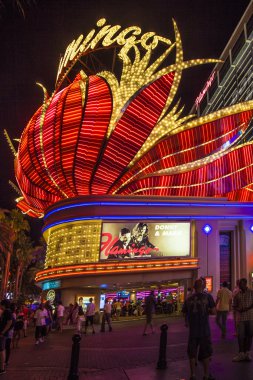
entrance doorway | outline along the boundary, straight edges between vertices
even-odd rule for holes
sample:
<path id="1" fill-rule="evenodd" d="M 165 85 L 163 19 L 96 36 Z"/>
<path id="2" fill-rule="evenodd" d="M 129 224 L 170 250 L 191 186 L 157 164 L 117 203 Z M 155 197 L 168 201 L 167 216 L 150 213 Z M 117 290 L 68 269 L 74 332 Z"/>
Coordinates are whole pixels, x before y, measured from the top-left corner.
<path id="1" fill-rule="evenodd" d="M 113 312 L 116 317 L 116 307 L 121 308 L 120 315 L 122 317 L 139 317 L 145 314 L 145 300 L 153 290 L 156 303 L 155 314 L 170 314 L 179 312 L 184 301 L 185 297 L 185 286 L 182 286 L 178 281 L 170 284 L 167 283 L 153 284 L 148 283 L 141 286 L 137 283 L 135 287 L 132 286 L 128 288 L 105 292 L 100 296 L 102 301 L 108 300 L 112 305 Z M 100 307 L 103 305 L 100 301 Z"/>
<path id="2" fill-rule="evenodd" d="M 232 247 L 232 240 L 233 232 L 231 231 L 220 231 L 220 286 L 221 286 L 223 282 L 227 282 L 230 289 L 231 289 L 231 269 Z"/>

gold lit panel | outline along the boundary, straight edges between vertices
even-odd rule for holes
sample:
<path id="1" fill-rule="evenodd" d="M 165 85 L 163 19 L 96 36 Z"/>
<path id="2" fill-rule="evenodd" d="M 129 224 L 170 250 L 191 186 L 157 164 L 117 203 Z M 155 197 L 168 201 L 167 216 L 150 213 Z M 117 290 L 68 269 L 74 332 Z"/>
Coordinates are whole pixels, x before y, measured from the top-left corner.
<path id="1" fill-rule="evenodd" d="M 47 245 L 47 254 L 45 268 L 73 265 L 95 262 L 99 262 L 99 254 L 101 230 L 101 221 L 84 221 L 80 222 L 65 223 L 60 226 L 54 227 L 49 230 Z"/>

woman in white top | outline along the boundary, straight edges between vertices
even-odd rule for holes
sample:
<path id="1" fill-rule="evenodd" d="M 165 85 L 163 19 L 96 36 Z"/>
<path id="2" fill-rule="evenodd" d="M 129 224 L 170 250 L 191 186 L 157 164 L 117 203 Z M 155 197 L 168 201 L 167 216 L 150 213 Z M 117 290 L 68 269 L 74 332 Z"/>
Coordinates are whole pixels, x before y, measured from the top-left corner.
<path id="1" fill-rule="evenodd" d="M 83 310 L 83 306 L 81 305 L 78 306 L 77 323 L 77 329 L 78 333 L 81 333 L 82 328 L 82 324 L 85 320 L 85 314 Z"/>

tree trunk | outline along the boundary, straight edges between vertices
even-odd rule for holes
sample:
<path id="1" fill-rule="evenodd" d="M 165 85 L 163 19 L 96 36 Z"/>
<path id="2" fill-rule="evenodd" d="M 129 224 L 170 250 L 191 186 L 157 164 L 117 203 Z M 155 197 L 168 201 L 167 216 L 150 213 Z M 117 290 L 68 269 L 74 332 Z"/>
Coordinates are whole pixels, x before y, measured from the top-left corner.
<path id="1" fill-rule="evenodd" d="M 19 284 L 18 291 L 18 295 L 19 297 L 21 292 L 22 286 L 23 276 L 24 272 L 23 267 L 20 272 Z"/>
<path id="2" fill-rule="evenodd" d="M 6 254 L 6 260 L 4 270 L 2 273 L 2 280 L 1 293 L 1 297 L 2 299 L 6 297 L 9 276 L 10 264 L 11 253 L 8 251 Z"/>
<path id="3" fill-rule="evenodd" d="M 17 300 L 18 296 L 19 279 L 20 277 L 20 265 L 18 265 L 16 271 L 15 281 L 14 294 L 14 299 Z"/>
<path id="4" fill-rule="evenodd" d="M 0 295 L 1 299 L 3 299 L 3 295 L 4 279 L 5 264 L 4 255 L 3 257 L 3 252 L 0 252 L 1 256 L 0 257 L 1 273 L 1 284 Z"/>

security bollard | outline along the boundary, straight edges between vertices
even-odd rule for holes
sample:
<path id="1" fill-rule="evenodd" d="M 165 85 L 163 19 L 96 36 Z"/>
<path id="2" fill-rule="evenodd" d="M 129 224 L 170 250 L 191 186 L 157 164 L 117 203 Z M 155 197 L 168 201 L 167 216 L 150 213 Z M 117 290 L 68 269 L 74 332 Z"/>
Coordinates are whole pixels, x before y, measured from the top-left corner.
<path id="1" fill-rule="evenodd" d="M 157 369 L 166 369 L 167 367 L 166 355 L 167 341 L 167 334 L 168 326 L 167 324 L 163 324 L 160 328 L 161 332 L 160 339 L 159 358 L 157 364 Z"/>
<path id="2" fill-rule="evenodd" d="M 74 334 L 72 338 L 73 343 L 72 345 L 71 360 L 69 373 L 68 378 L 68 380 L 77 380 L 79 379 L 78 368 L 79 358 L 80 346 L 81 336 L 78 334 Z"/>
<path id="3" fill-rule="evenodd" d="M 99 331 L 104 332 L 105 332 L 105 314 L 103 313 L 101 326 L 101 330 Z"/>

